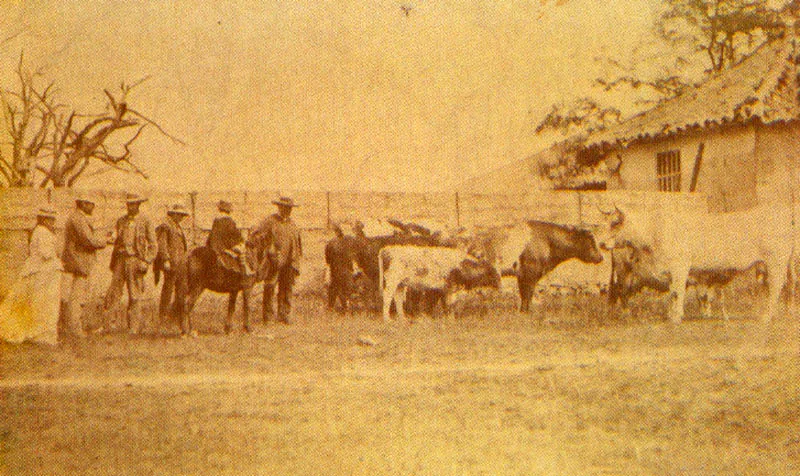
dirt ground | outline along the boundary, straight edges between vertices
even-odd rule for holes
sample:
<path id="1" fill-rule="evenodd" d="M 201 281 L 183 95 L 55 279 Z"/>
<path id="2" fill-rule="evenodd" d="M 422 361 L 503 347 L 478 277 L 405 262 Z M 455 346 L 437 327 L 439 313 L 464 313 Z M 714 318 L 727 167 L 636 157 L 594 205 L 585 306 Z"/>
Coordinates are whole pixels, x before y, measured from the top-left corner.
<path id="1" fill-rule="evenodd" d="M 423 318 L 411 323 L 382 323 L 377 315 L 361 312 L 346 316 L 326 311 L 319 296 L 298 298 L 295 322 L 290 326 L 257 323 L 254 334 L 221 335 L 224 297 L 205 298 L 196 319 L 202 335 L 191 340 L 151 335 L 133 338 L 121 333 L 94 335 L 81 342 L 68 342 L 54 348 L 0 345 L 0 474 L 562 474 L 567 475 L 800 474 L 800 323 L 790 317 L 768 324 L 742 318 L 730 321 L 693 319 L 676 327 L 662 320 L 659 300 L 651 299 L 630 313 L 609 312 L 601 296 L 549 297 L 531 316 L 514 312 L 510 298 L 489 305 L 465 305 L 455 320 Z"/>

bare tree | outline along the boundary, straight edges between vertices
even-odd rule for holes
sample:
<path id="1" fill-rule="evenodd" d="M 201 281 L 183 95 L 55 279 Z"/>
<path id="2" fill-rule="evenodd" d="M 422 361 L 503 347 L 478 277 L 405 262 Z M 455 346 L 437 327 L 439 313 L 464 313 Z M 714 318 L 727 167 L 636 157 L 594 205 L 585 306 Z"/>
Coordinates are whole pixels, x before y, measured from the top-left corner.
<path id="1" fill-rule="evenodd" d="M 8 161 L 0 152 L 0 171 L 8 186 L 17 187 L 71 187 L 80 179 L 91 165 L 137 174 L 147 179 L 147 173 L 134 163 L 131 146 L 149 125 L 176 143 L 185 145 L 183 141 L 169 134 L 158 124 L 128 105 L 127 99 L 130 92 L 148 77 L 131 84 L 121 83 L 117 94 L 104 90 L 107 101 L 106 111 L 99 114 L 85 115 L 56 102 L 53 82 L 40 89 L 36 84 L 42 73 L 25 70 L 21 56 L 16 70 L 18 83 L 16 90 L 3 90 L 1 96 L 6 129 L 12 150 L 12 157 Z"/>

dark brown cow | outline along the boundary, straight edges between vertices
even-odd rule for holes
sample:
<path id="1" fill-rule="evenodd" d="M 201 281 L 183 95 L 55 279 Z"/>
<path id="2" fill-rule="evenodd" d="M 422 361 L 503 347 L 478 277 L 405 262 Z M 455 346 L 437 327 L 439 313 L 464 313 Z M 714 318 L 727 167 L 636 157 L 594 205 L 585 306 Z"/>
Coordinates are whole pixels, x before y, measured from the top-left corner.
<path id="1" fill-rule="evenodd" d="M 528 221 L 531 231 L 531 238 L 526 245 L 519 258 L 517 271 L 518 285 L 521 299 L 520 310 L 528 313 L 533 294 L 540 279 L 562 262 L 575 258 L 587 263 L 598 264 L 603 259 L 591 231 L 542 221 Z"/>

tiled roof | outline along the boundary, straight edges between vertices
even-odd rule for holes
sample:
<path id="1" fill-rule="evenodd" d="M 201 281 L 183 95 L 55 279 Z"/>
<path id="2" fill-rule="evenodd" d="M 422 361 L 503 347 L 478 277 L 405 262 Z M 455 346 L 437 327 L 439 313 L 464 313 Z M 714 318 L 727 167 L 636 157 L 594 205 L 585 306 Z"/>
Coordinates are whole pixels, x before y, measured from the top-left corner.
<path id="1" fill-rule="evenodd" d="M 800 109 L 797 98 L 796 71 L 797 65 L 792 61 L 793 43 L 791 38 L 783 38 L 763 45 L 752 54 L 733 67 L 714 74 L 698 86 L 649 110 L 636 115 L 620 124 L 594 134 L 588 138 L 587 145 L 629 143 L 638 140 L 672 134 L 694 128 L 720 124 L 745 122 L 752 119 L 759 119 L 764 123 L 769 123 L 800 119 Z"/>

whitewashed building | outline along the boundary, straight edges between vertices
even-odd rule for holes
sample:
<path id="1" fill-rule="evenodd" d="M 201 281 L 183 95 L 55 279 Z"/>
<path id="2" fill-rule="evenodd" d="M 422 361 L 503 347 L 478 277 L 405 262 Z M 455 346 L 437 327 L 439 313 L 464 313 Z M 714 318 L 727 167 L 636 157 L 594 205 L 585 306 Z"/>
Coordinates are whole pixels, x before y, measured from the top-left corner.
<path id="1" fill-rule="evenodd" d="M 608 189 L 675 192 L 702 192 L 708 196 L 710 210 L 723 212 L 748 208 L 758 203 L 785 202 L 794 192 L 793 178 L 800 158 L 800 105 L 798 101 L 798 53 L 793 39 L 787 37 L 765 44 L 735 66 L 714 75 L 698 86 L 649 110 L 635 116 L 621 124 L 590 137 L 586 149 L 605 156 L 609 168 L 616 170 L 607 182 Z"/>

